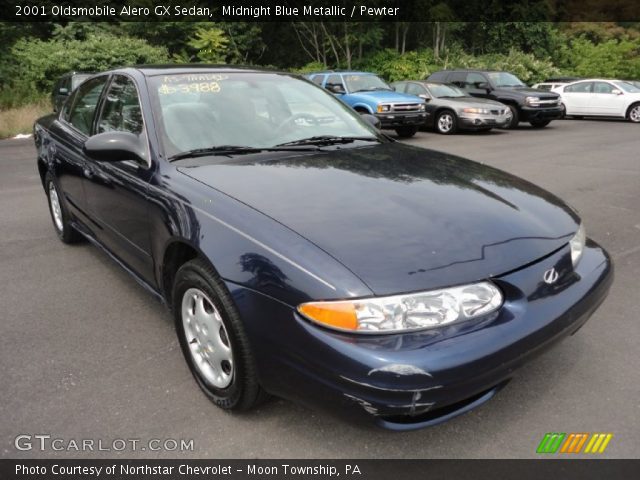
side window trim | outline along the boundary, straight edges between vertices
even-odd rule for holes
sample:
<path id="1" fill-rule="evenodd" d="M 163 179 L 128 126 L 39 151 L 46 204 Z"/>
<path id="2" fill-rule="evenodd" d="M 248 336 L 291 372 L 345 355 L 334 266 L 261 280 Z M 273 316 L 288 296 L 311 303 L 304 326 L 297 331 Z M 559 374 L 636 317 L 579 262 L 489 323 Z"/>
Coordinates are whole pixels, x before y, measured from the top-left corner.
<path id="1" fill-rule="evenodd" d="M 95 113 L 91 128 L 91 136 L 96 135 L 98 123 L 102 115 L 104 110 L 105 100 L 109 91 L 116 75 L 110 74 L 101 94 L 99 101 L 96 107 L 96 113 Z"/>

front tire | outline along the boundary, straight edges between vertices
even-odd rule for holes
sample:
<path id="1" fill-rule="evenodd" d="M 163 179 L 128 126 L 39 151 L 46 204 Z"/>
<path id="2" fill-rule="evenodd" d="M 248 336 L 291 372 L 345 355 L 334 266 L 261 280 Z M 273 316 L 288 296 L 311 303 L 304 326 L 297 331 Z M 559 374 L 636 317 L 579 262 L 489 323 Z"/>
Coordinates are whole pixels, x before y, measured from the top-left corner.
<path id="1" fill-rule="evenodd" d="M 517 109 L 514 105 L 507 105 L 511 113 L 511 119 L 509 123 L 504 127 L 507 129 L 513 129 L 517 128 L 518 125 L 520 120 L 519 119 L 519 113 Z"/>
<path id="2" fill-rule="evenodd" d="M 195 259 L 184 264 L 177 272 L 172 294 L 175 325 L 182 351 L 189 368 L 199 386 L 209 399 L 219 407 L 225 410 L 245 411 L 257 404 L 266 396 L 259 385 L 251 349 L 241 319 L 226 287 L 212 267 L 202 259 Z"/>
<path id="3" fill-rule="evenodd" d="M 635 103 L 630 106 L 627 114 L 627 118 L 630 122 L 635 123 L 640 123 L 640 103 Z"/>
<path id="4" fill-rule="evenodd" d="M 406 126 L 404 127 L 399 127 L 395 129 L 395 130 L 397 134 L 400 138 L 409 138 L 414 136 L 417 132 L 419 128 L 419 126 Z"/>
<path id="5" fill-rule="evenodd" d="M 551 121 L 549 120 L 536 120 L 528 122 L 535 128 L 543 128 L 547 126 Z"/>
<path id="6" fill-rule="evenodd" d="M 49 173 L 46 173 L 44 182 L 47 195 L 49 209 L 54 228 L 58 237 L 63 243 L 70 244 L 75 243 L 81 240 L 82 236 L 74 229 L 69 220 L 69 215 L 62 199 L 62 195 L 59 191 L 53 176 Z"/>
<path id="7" fill-rule="evenodd" d="M 458 129 L 458 122 L 455 113 L 449 110 L 446 110 L 439 113 L 436 118 L 435 124 L 435 128 L 437 132 L 441 134 L 446 135 L 454 134 Z"/>

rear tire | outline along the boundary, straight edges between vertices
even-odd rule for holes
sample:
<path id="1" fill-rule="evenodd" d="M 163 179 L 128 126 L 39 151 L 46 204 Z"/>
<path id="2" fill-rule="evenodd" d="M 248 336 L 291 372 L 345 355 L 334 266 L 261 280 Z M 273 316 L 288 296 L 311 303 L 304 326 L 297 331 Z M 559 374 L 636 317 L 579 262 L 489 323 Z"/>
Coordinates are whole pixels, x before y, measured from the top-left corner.
<path id="1" fill-rule="evenodd" d="M 212 267 L 202 259 L 197 258 L 186 263 L 178 269 L 173 288 L 173 310 L 176 330 L 184 357 L 191 372 L 200 388 L 211 401 L 224 410 L 244 411 L 254 407 L 267 397 L 258 382 L 255 364 L 248 339 L 240 316 L 225 285 Z"/>
<path id="2" fill-rule="evenodd" d="M 552 120 L 536 120 L 528 122 L 535 128 L 543 128 L 547 126 L 551 121 Z"/>
<path id="3" fill-rule="evenodd" d="M 519 123 L 519 113 L 517 109 L 514 105 L 507 105 L 507 106 L 511 112 L 511 119 L 509 123 L 504 127 L 507 129 L 516 129 Z"/>
<path id="4" fill-rule="evenodd" d="M 435 122 L 435 128 L 437 132 L 444 135 L 448 135 L 456 133 L 458 129 L 458 124 L 457 117 L 454 112 L 448 110 L 444 110 L 437 115 Z"/>
<path id="5" fill-rule="evenodd" d="M 407 126 L 405 127 L 399 127 L 395 129 L 395 130 L 397 134 L 400 138 L 409 138 L 414 136 L 417 132 L 419 128 L 419 126 Z"/>
<path id="6" fill-rule="evenodd" d="M 46 190 L 50 214 L 56 234 L 63 243 L 69 244 L 76 243 L 83 238 L 73 227 L 70 223 L 69 216 L 66 206 L 63 200 L 63 196 L 58 188 L 53 176 L 48 171 L 45 176 L 44 184 Z"/>
<path id="7" fill-rule="evenodd" d="M 629 107 L 629 108 L 626 116 L 629 121 L 633 123 L 640 123 L 640 102 L 633 104 Z"/>

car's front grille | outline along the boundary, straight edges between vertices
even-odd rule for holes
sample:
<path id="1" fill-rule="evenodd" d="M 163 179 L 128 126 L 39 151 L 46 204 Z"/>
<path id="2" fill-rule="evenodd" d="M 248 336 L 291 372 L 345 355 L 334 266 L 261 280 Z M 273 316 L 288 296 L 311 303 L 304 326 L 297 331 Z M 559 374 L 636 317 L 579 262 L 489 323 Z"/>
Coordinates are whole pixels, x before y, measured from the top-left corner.
<path id="1" fill-rule="evenodd" d="M 540 98 L 538 102 L 533 106 L 546 107 L 551 107 L 556 106 L 560 103 L 558 98 Z"/>
<path id="2" fill-rule="evenodd" d="M 391 110 L 395 112 L 416 112 L 420 111 L 420 105 L 422 104 L 416 103 L 413 103 L 409 104 L 392 104 L 391 106 Z"/>

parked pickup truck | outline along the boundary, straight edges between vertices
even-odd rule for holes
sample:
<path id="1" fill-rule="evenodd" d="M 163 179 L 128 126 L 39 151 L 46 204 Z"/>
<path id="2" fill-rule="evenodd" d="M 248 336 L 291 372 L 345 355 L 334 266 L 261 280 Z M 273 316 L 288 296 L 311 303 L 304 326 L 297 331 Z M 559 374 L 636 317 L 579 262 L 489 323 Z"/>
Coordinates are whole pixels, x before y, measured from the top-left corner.
<path id="1" fill-rule="evenodd" d="M 552 120 L 562 118 L 563 110 L 558 94 L 537 90 L 528 87 L 514 75 L 508 72 L 472 70 L 445 70 L 434 73 L 428 77 L 428 82 L 439 82 L 452 84 L 466 91 L 474 97 L 488 98 L 502 103 L 508 106 L 512 114 L 511 121 L 506 128 L 515 128 L 522 121 L 529 122 L 533 127 L 540 128 L 547 126 Z"/>
<path id="2" fill-rule="evenodd" d="M 427 118 L 426 108 L 424 100 L 415 96 L 396 92 L 384 81 L 374 73 L 346 71 L 330 71 L 326 72 L 318 72 L 307 75 L 310 80 L 318 85 L 327 89 L 361 114 L 373 114 L 380 120 L 382 129 L 394 129 L 399 136 L 405 138 L 412 137 L 425 122 Z"/>

